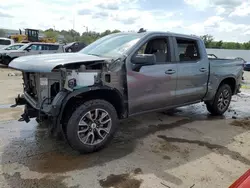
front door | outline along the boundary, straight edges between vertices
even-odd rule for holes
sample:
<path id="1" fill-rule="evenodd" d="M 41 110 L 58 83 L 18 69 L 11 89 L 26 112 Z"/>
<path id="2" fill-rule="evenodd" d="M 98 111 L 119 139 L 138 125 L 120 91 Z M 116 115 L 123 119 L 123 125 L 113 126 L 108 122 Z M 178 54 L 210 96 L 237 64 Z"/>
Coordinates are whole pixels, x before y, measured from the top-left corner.
<path id="1" fill-rule="evenodd" d="M 32 44 L 28 47 L 26 48 L 29 50 L 26 51 L 26 55 L 35 55 L 42 54 L 42 45 L 38 44 Z"/>
<path id="2" fill-rule="evenodd" d="M 171 63 L 171 52 L 168 37 L 163 37 L 159 38 L 153 38 L 147 40 L 134 55 L 139 54 L 154 54 L 156 58 L 156 62 L 154 65 L 142 66 L 139 70 L 135 70 L 128 65 L 134 62 L 127 62 L 127 80 L 128 92 L 129 114 L 131 115 L 153 110 L 164 108 L 171 105 L 175 97 L 176 84 L 177 72 L 177 64 Z"/>
<path id="3" fill-rule="evenodd" d="M 191 103 L 200 100 L 205 96 L 207 89 L 207 84 L 209 73 L 209 64 L 208 60 L 206 56 L 205 49 L 203 49 L 203 45 L 201 45 L 199 40 L 180 38 L 174 38 L 175 49 L 177 58 L 177 65 L 178 75 L 177 80 L 176 99 L 177 105 L 181 105 L 187 103 Z"/>

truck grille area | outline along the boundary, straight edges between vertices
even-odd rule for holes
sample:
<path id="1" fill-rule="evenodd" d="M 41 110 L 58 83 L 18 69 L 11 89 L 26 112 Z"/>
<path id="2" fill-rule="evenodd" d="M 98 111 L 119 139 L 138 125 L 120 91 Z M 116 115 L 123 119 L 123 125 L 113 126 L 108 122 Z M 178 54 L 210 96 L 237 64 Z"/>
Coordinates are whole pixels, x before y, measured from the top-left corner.
<path id="1" fill-rule="evenodd" d="M 24 76 L 24 91 L 30 95 L 37 103 L 42 103 L 40 102 L 44 101 L 44 104 L 49 104 L 51 103 L 53 99 L 61 89 L 61 76 L 59 72 L 57 73 L 24 73 L 23 78 Z"/>

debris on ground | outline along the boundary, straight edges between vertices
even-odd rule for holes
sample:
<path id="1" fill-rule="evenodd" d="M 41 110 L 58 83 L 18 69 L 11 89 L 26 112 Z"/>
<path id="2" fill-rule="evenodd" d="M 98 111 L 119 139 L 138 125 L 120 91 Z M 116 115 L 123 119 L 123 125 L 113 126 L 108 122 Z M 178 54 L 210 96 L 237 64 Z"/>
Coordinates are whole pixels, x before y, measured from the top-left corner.
<path id="1" fill-rule="evenodd" d="M 237 119 L 237 117 L 236 116 L 232 116 L 232 119 Z"/>
<path id="2" fill-rule="evenodd" d="M 22 73 L 8 73 L 8 76 L 22 76 Z"/>
<path id="3" fill-rule="evenodd" d="M 231 125 L 241 127 L 246 129 L 250 129 L 250 120 L 248 119 L 242 119 L 240 120 L 234 120 L 231 124 Z"/>
<path id="4" fill-rule="evenodd" d="M 156 144 L 151 145 L 152 151 L 152 152 L 156 153 L 169 152 L 180 151 L 180 148 L 177 146 L 165 141 L 160 141 Z"/>
<path id="5" fill-rule="evenodd" d="M 172 188 L 171 187 L 163 183 L 160 183 L 163 185 L 168 188 Z"/>
<path id="6" fill-rule="evenodd" d="M 109 175 L 106 179 L 102 180 L 99 181 L 100 185 L 104 188 L 114 187 L 115 188 L 139 188 L 142 182 L 142 180 L 140 180 L 136 179 L 132 176 L 143 173 L 141 172 L 143 171 L 139 168 L 136 168 L 133 173 L 115 175 L 113 174 Z"/>

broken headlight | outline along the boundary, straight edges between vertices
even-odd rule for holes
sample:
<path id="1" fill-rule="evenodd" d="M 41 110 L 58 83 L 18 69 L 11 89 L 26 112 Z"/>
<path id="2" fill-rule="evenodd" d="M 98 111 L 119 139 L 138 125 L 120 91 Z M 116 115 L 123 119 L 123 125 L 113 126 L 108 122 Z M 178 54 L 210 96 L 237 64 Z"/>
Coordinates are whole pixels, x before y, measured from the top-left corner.
<path id="1" fill-rule="evenodd" d="M 73 78 L 69 80 L 68 81 L 68 87 L 72 89 L 76 86 L 76 80 L 77 79 Z"/>

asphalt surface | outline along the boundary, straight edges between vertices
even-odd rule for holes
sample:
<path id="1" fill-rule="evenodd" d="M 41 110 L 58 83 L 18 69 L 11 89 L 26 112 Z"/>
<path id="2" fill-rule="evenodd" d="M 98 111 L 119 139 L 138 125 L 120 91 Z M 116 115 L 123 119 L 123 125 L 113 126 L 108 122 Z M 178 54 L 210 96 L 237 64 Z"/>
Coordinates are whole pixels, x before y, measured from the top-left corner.
<path id="1" fill-rule="evenodd" d="M 29 123 L 14 121 L 15 116 L 6 120 L 0 120 L 0 187 L 9 188 L 29 188 L 33 187 L 50 188 L 69 188 L 73 187 L 88 188 L 107 188 L 111 187 L 118 188 L 162 188 L 171 187 L 196 188 L 227 187 L 248 169 L 250 165 L 249 137 L 250 121 L 245 118 L 250 117 L 250 90 L 245 89 L 243 93 L 233 97 L 229 110 L 221 117 L 210 116 L 203 103 L 180 108 L 170 111 L 147 114 L 119 122 L 119 129 L 113 141 L 102 151 L 87 155 L 80 155 L 69 147 L 67 143 L 50 138 L 45 125 L 38 125 L 34 119 Z M 0 109 L 8 110 L 10 103 L 0 105 Z"/>

